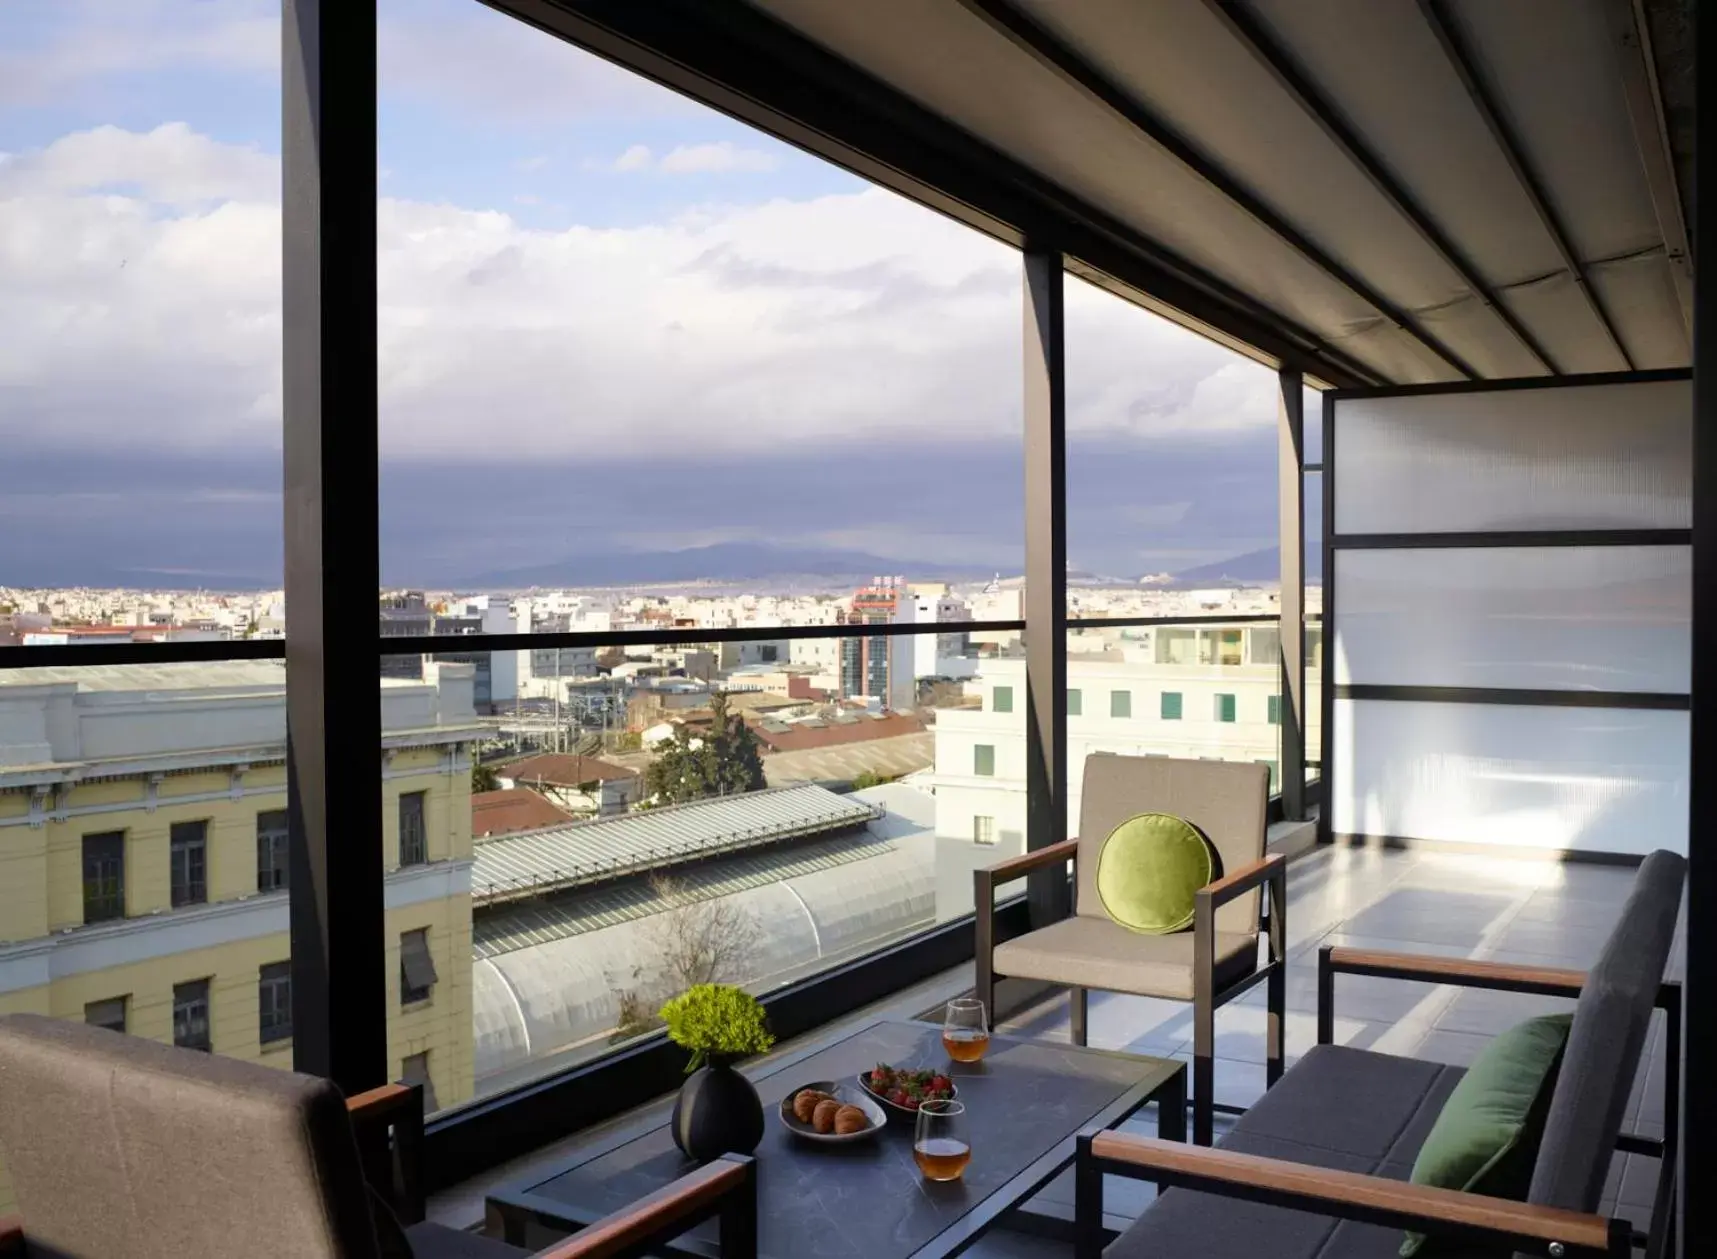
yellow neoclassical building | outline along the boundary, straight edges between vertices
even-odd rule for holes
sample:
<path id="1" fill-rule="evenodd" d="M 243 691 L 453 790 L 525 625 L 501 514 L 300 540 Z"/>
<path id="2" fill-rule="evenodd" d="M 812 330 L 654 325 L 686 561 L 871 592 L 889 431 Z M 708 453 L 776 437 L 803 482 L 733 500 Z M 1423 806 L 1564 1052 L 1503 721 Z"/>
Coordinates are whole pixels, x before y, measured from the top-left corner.
<path id="1" fill-rule="evenodd" d="M 28 1011 L 104 1024 L 134 1034 L 287 1068 L 292 1062 L 287 884 L 284 666 L 265 661 L 0 671 L 0 1013 Z M 453 1105 L 472 1094 L 470 743 L 482 735 L 473 711 L 470 664 L 426 664 L 424 680 L 381 679 L 385 878 L 390 1056 L 396 1078 L 423 1080 L 433 1105 Z M 12 1207 L 9 1179 L 0 1165 L 0 1215 Z"/>

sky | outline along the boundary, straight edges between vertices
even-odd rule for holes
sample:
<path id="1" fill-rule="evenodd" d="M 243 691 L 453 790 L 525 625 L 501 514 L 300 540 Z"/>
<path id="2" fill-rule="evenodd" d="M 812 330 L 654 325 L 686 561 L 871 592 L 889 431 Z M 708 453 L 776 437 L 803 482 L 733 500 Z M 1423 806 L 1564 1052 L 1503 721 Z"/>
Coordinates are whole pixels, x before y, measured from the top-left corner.
<path id="1" fill-rule="evenodd" d="M 892 560 L 1018 572 L 1023 565 L 1020 272 L 1016 253 L 932 212 L 470 0 L 381 0 L 379 22 L 378 251 L 382 573 L 387 583 L 433 585 L 590 554 L 742 543 L 864 552 Z M 0 584 L 275 585 L 281 572 L 279 0 L 0 0 Z M 1274 373 L 1071 278 L 1068 282 L 1069 559 L 1079 570 L 1121 576 L 1184 569 L 1273 545 L 1276 530 Z"/>

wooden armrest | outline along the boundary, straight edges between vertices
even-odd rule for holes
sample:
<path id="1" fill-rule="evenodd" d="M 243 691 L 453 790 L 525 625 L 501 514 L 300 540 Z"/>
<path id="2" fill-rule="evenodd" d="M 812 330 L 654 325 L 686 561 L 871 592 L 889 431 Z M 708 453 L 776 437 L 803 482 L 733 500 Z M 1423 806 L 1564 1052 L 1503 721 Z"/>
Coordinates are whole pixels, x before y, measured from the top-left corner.
<path id="1" fill-rule="evenodd" d="M 1090 1152 L 1099 1160 L 1144 1170 L 1161 1182 L 1262 1203 L 1438 1235 L 1531 1244 L 1543 1254 L 1551 1242 L 1596 1253 L 1627 1253 L 1628 1224 L 1593 1215 L 1247 1154 L 1105 1131 L 1090 1138 Z M 1616 1252 L 1618 1234 L 1625 1249 Z"/>
<path id="2" fill-rule="evenodd" d="M 1075 857 L 1078 847 L 1078 839 L 1071 839 L 1040 849 L 1034 850 L 980 869 L 979 873 L 988 875 L 995 885 L 1014 880 L 1038 868 Z"/>
<path id="3" fill-rule="evenodd" d="M 1577 996 L 1585 983 L 1587 973 L 1580 970 L 1522 965 L 1461 958 L 1431 956 L 1330 946 L 1324 951 L 1333 972 L 1417 980 L 1549 995 Z"/>
<path id="4" fill-rule="evenodd" d="M 567 1239 L 535 1255 L 533 1259 L 609 1259 L 673 1235 L 682 1220 L 687 1226 L 710 1213 L 725 1198 L 752 1192 L 754 1170 L 751 1158 L 724 1156 L 688 1174 L 631 1205 L 598 1220 Z M 722 1254 L 729 1253 L 728 1238 L 723 1238 Z"/>
<path id="5" fill-rule="evenodd" d="M 398 1111 L 407 1107 L 409 1103 L 417 1097 L 417 1090 L 408 1085 L 397 1083 L 391 1083 L 374 1088 L 346 1099 L 348 1114 L 355 1123 L 373 1122 L 389 1119 Z"/>
<path id="6" fill-rule="evenodd" d="M 22 1256 L 24 1252 L 25 1238 L 22 1218 L 16 1215 L 0 1216 L 0 1256 Z"/>
<path id="7" fill-rule="evenodd" d="M 1209 901 L 1212 907 L 1217 907 L 1256 888 L 1285 868 L 1286 859 L 1281 853 L 1271 853 L 1256 861 L 1227 874 L 1202 888 L 1196 894 L 1197 898 Z"/>

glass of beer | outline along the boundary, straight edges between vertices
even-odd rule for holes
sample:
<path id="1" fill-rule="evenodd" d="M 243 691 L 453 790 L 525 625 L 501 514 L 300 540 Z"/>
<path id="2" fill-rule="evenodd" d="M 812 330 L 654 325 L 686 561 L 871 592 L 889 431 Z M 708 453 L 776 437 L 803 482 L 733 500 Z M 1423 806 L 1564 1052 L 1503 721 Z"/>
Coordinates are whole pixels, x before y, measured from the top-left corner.
<path id="1" fill-rule="evenodd" d="M 943 1182 L 960 1179 L 971 1157 L 971 1149 L 966 1131 L 965 1106 L 957 1100 L 934 1100 L 923 1103 L 917 1112 L 914 1145 L 915 1160 L 925 1178 L 932 1181 Z"/>
<path id="2" fill-rule="evenodd" d="M 971 1063 L 979 1061 L 986 1053 L 990 1037 L 985 1007 L 982 1001 L 972 998 L 961 998 L 950 1002 L 947 1007 L 942 1037 L 944 1048 L 952 1060 L 959 1063 Z"/>

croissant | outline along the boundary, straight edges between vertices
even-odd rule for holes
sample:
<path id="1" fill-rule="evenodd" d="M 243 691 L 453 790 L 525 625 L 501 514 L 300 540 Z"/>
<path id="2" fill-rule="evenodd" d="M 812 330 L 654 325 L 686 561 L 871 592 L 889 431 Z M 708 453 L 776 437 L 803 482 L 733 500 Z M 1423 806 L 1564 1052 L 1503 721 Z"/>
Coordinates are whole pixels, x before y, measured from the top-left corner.
<path id="1" fill-rule="evenodd" d="M 866 1130 L 870 1125 L 869 1119 L 863 1110 L 856 1106 L 848 1104 L 840 1107 L 834 1115 L 834 1131 L 840 1135 L 846 1135 Z"/>
<path id="2" fill-rule="evenodd" d="M 812 1115 L 812 1123 L 817 1132 L 826 1134 L 834 1131 L 836 1115 L 842 1108 L 842 1104 L 831 1098 L 825 1098 L 817 1102 Z"/>
<path id="3" fill-rule="evenodd" d="M 813 1089 L 803 1089 L 793 1098 L 792 1109 L 795 1116 L 800 1122 L 811 1123 L 816 1105 L 821 1101 L 830 1099 L 831 1094 Z"/>

